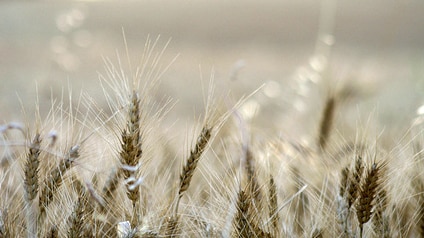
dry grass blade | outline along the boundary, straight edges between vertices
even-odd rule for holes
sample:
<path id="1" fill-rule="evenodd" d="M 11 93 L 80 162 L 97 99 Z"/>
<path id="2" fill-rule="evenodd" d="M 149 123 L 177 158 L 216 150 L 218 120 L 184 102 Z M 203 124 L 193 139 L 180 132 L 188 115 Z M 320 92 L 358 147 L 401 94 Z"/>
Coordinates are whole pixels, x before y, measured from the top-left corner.
<path id="1" fill-rule="evenodd" d="M 378 165 L 374 162 L 366 172 L 365 180 L 361 183 L 358 201 L 356 205 L 356 210 L 357 218 L 359 223 L 360 231 L 360 238 L 363 234 L 363 225 L 369 221 L 371 217 L 372 212 L 375 198 L 381 184 L 382 178 L 382 173 L 383 165 Z"/>
<path id="2" fill-rule="evenodd" d="M 73 163 L 79 156 L 79 146 L 73 146 L 70 150 L 66 158 L 60 161 L 59 165 L 49 173 L 49 176 L 47 177 L 47 181 L 45 181 L 45 186 L 40 195 L 39 201 L 40 213 L 41 218 L 45 213 L 45 209 L 47 208 L 51 201 L 55 192 L 61 184 L 63 179 L 64 174 L 72 167 Z"/>
<path id="3" fill-rule="evenodd" d="M 336 104 L 336 99 L 333 97 L 329 97 L 326 102 L 323 112 L 320 124 L 319 132 L 318 145 L 320 149 L 325 150 L 327 145 L 328 141 L 331 131 L 333 125 L 335 108 Z"/>

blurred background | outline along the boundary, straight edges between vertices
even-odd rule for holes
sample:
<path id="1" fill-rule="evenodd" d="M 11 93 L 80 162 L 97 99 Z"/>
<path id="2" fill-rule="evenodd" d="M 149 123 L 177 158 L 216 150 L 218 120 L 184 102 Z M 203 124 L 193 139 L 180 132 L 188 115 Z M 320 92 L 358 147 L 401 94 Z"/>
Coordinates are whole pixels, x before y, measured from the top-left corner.
<path id="1" fill-rule="evenodd" d="M 105 75 L 104 59 L 108 58 L 117 63 L 117 51 L 123 60 L 126 56 L 122 28 L 125 32 L 131 61 L 136 64 L 141 57 L 148 35 L 153 42 L 160 35 L 156 48 L 160 51 L 170 40 L 160 62 L 166 65 L 178 56 L 162 77 L 157 95 L 159 99 L 168 96 L 178 101 L 167 119 L 170 124 L 177 118 L 185 125 L 186 121 L 194 120 L 204 109 L 203 99 L 212 71 L 217 91 L 224 95 L 231 91 L 231 101 L 260 89 L 241 106 L 240 111 L 253 127 L 265 134 L 290 134 L 302 139 L 304 135 L 314 135 L 326 97 L 335 92 L 347 92 L 350 96 L 337 113 L 347 118 L 339 128 L 343 135 L 343 128 L 354 127 L 362 116 L 364 121 L 372 114 L 372 120 L 381 129 L 388 128 L 404 131 L 418 114 L 424 114 L 424 110 L 419 108 L 424 102 L 424 1 L 364 1 L 307 0 L 297 1 L 248 1 L 177 1 L 171 0 L 147 1 L 0 1 L 0 123 L 22 120 L 20 101 L 21 99 L 29 115 L 32 112 L 37 86 L 43 115 L 50 109 L 50 96 L 60 97 L 63 90 L 71 86 L 74 92 L 84 91 L 91 95 L 102 106 L 107 107 L 102 91 L 99 87 L 99 74 Z"/>

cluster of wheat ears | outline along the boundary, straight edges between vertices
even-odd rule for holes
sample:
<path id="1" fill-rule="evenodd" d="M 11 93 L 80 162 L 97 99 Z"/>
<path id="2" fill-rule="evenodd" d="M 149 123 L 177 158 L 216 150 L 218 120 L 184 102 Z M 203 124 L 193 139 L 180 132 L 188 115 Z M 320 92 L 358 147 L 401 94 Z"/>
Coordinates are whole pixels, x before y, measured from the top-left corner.
<path id="1" fill-rule="evenodd" d="M 361 136 L 350 142 L 335 142 L 330 139 L 337 109 L 342 100 L 336 93 L 326 98 L 317 126 L 317 138 L 315 143 L 307 145 L 289 139 L 271 138 L 255 140 L 239 112 L 243 100 L 228 107 L 228 99 L 222 105 L 211 89 L 207 94 L 205 116 L 189 133 L 194 137 L 186 143 L 190 148 L 179 154 L 168 142 L 174 137 L 169 128 L 163 128 L 161 122 L 173 104 L 170 100 L 155 101 L 151 94 L 157 87 L 157 80 L 166 69 L 158 62 L 162 53 L 147 45 L 140 66 L 126 75 L 120 63 L 116 68 L 106 59 L 106 75 L 100 79 L 109 109 L 105 110 L 85 94 L 74 100 L 71 93 L 68 99 L 51 99 L 51 111 L 46 115 L 25 115 L 24 123 L 6 122 L 0 128 L 1 149 L 3 153 L 0 169 L 0 237 L 266 237 L 424 237 L 424 213 L 423 134 L 419 129 L 421 124 L 417 120 L 406 134 L 407 142 L 388 151 L 381 148 L 377 140 Z"/>

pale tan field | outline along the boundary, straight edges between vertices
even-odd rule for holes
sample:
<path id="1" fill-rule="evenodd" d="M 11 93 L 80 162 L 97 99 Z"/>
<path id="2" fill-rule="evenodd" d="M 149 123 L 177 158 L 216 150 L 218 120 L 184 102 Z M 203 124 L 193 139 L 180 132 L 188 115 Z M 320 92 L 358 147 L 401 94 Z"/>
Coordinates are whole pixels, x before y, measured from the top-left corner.
<path id="1" fill-rule="evenodd" d="M 378 1 L 341 2 L 333 1 L 165 1 L 88 2 L 0 2 L 0 153 L 0 237 L 228 237 L 424 237 L 422 155 L 424 136 L 424 30 L 422 26 L 424 5 L 419 1 L 398 2 Z M 136 78 L 137 69 L 145 70 Z"/>

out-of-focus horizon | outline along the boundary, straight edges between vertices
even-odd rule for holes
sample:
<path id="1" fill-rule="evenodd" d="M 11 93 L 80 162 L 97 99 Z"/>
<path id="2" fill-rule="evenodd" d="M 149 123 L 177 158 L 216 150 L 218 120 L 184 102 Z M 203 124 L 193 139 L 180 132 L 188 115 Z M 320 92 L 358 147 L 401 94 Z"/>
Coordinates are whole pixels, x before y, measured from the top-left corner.
<path id="1" fill-rule="evenodd" d="M 230 90 L 235 100 L 261 87 L 260 91 L 248 100 L 241 110 L 246 116 L 269 128 L 281 126 L 289 130 L 291 124 L 301 124 L 300 119 L 315 121 L 329 92 L 348 84 L 358 94 L 355 103 L 361 103 L 365 111 L 378 111 L 377 121 L 389 126 L 406 126 L 416 114 L 416 109 L 424 103 L 424 35 L 423 18 L 424 2 L 420 1 L 312 1 L 177 1 L 165 0 L 161 1 L 100 1 L 74 2 L 70 1 L 20 2 L 5 1 L 0 3 L 0 90 L 1 109 L 0 116 L 1 123 L 21 119 L 19 96 L 27 107 L 32 107 L 36 92 L 35 87 L 37 81 L 40 101 L 48 104 L 51 93 L 59 98 L 62 90 L 70 85 L 77 93 L 81 88 L 99 101 L 104 100 L 98 81 L 98 74 L 104 74 L 104 57 L 116 62 L 116 51 L 125 63 L 126 55 L 122 32 L 124 28 L 131 60 L 135 65 L 142 54 L 148 35 L 153 41 L 160 35 L 157 47 L 159 51 L 171 40 L 161 60 L 165 65 L 178 55 L 177 59 L 163 76 L 157 97 L 169 96 L 178 101 L 172 113 L 183 120 L 194 117 L 204 106 L 201 77 L 206 85 L 213 70 L 217 91 Z M 314 127 L 297 126 L 296 130 L 309 130 Z M 341 113 L 357 115 L 354 105 L 351 111 Z"/>

